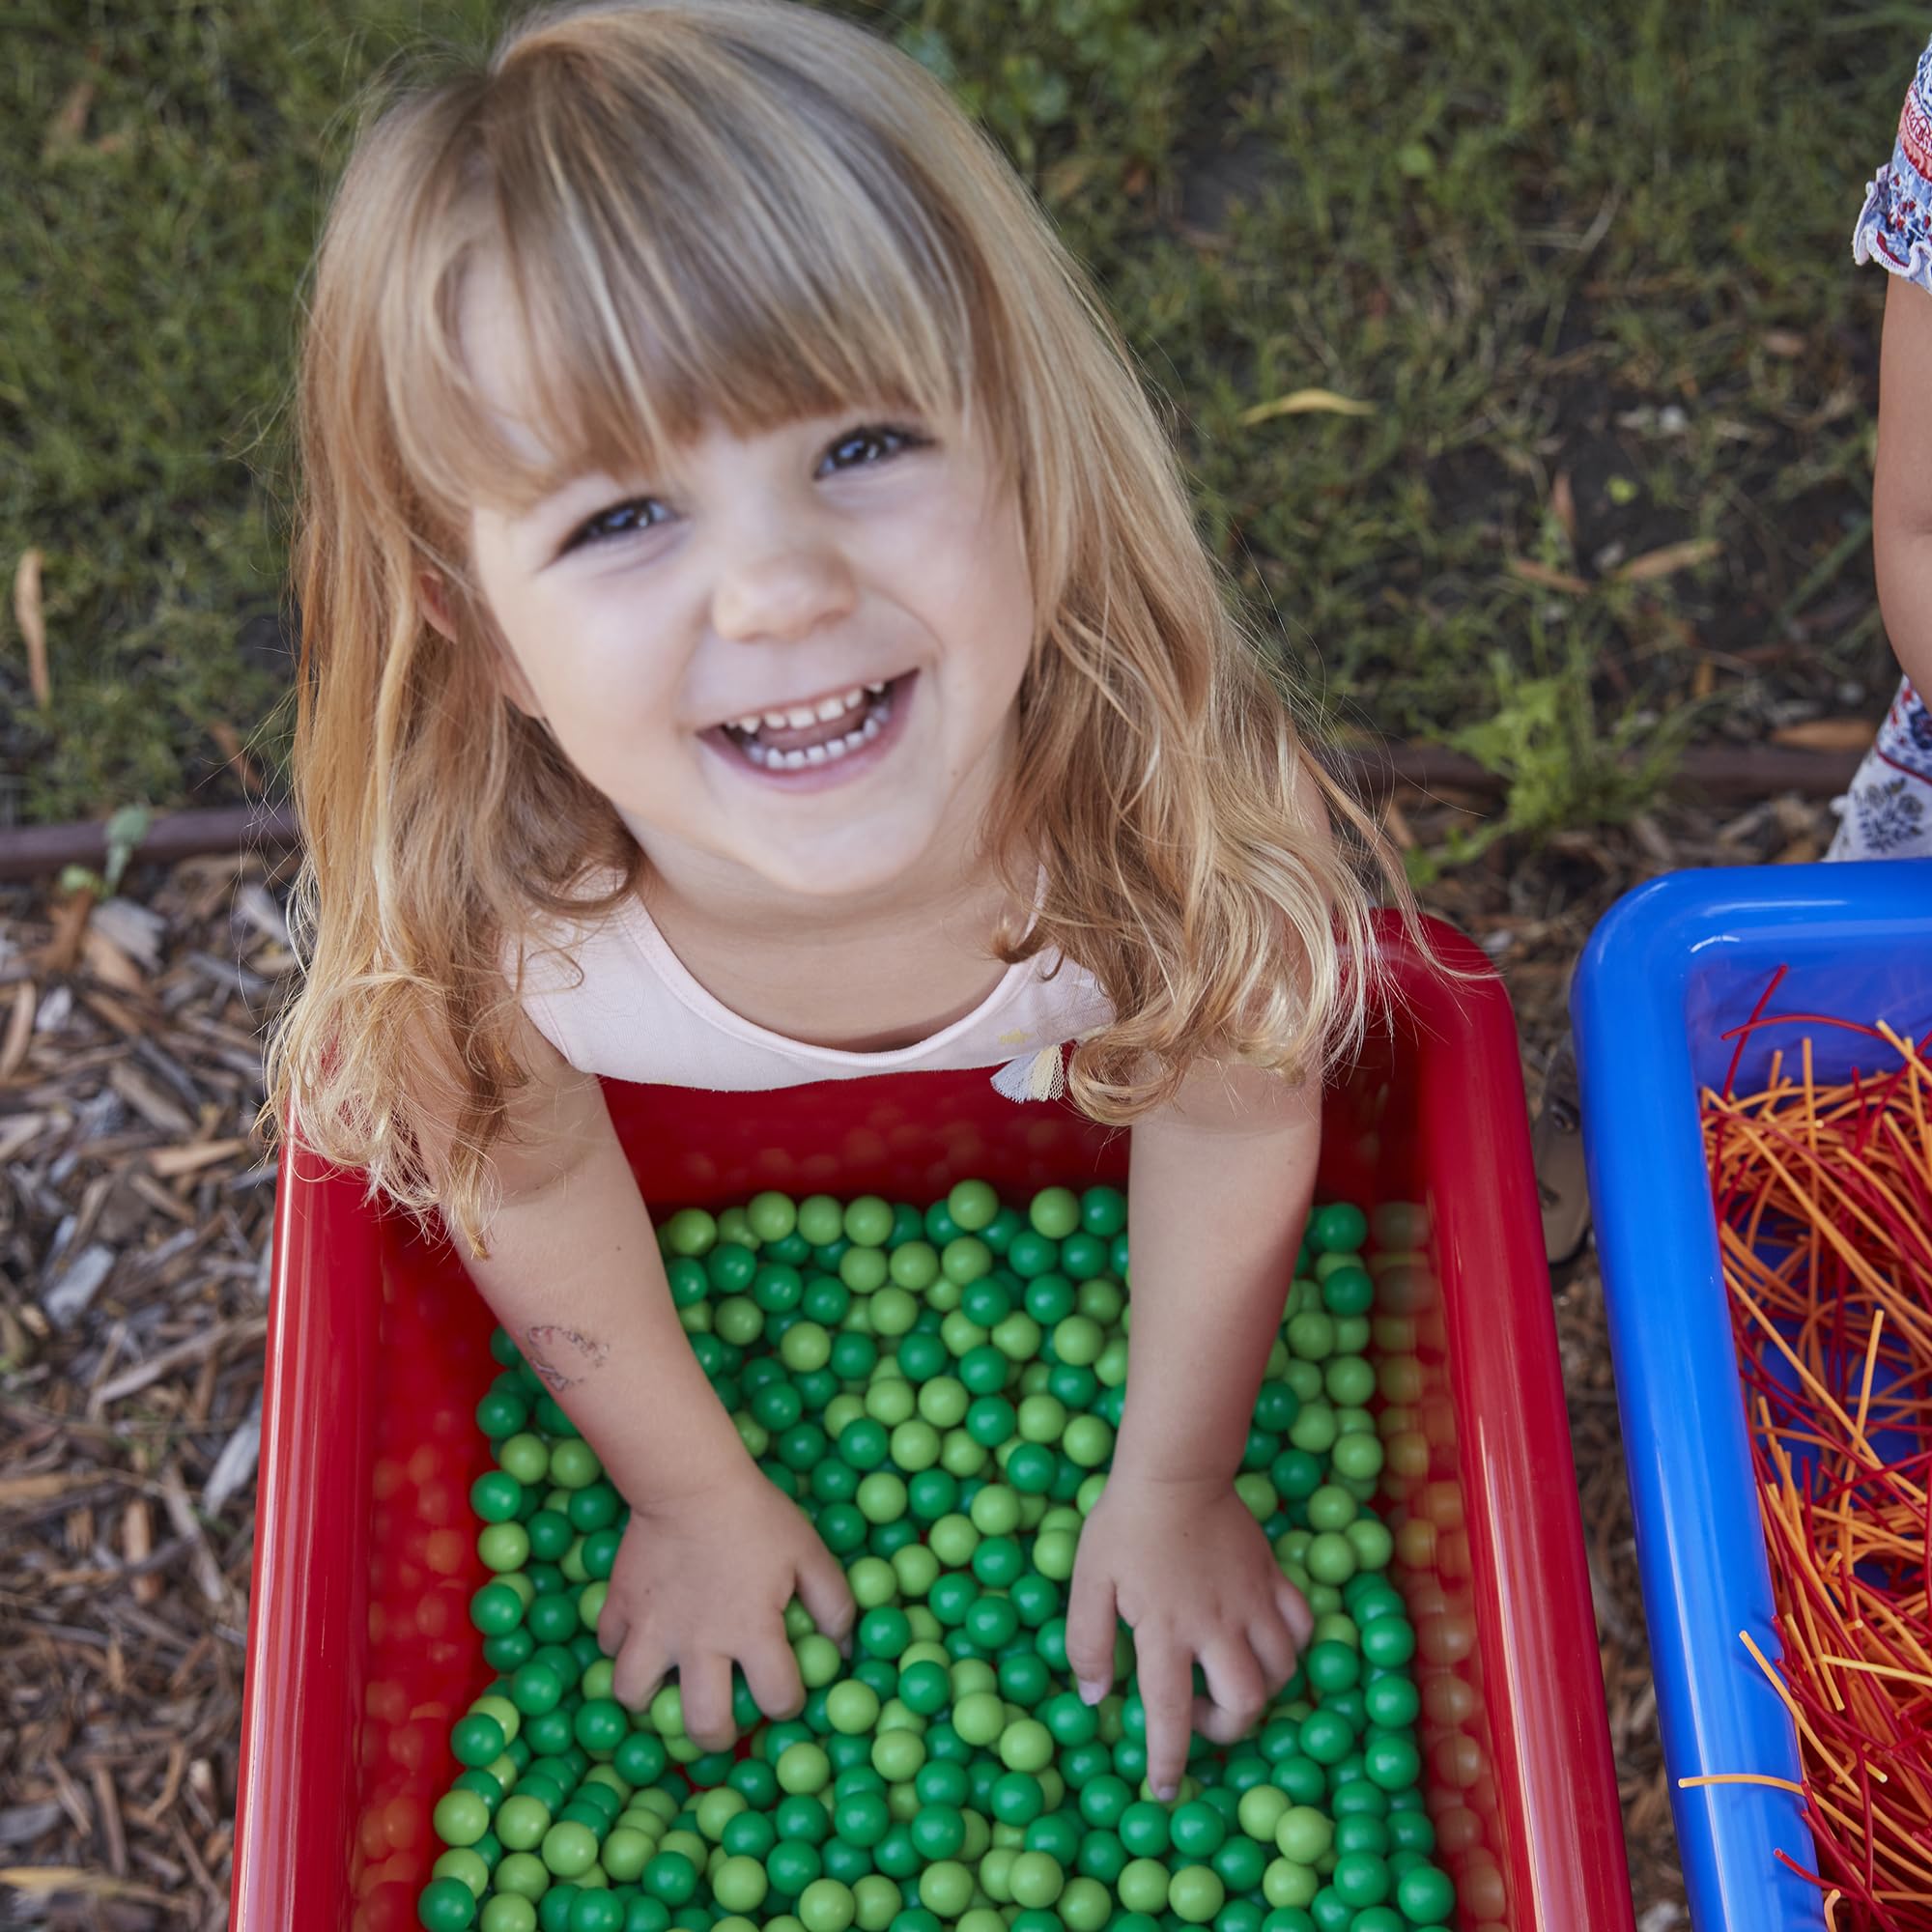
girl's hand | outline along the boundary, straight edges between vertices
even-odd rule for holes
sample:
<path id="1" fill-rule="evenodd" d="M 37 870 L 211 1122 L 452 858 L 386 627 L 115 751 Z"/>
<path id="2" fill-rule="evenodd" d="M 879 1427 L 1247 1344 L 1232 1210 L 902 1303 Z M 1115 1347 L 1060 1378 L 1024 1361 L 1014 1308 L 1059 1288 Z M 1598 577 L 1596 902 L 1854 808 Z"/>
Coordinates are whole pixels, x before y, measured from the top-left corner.
<path id="1" fill-rule="evenodd" d="M 708 1751 L 727 1748 L 735 1740 L 731 1671 L 736 1662 L 762 1713 L 780 1720 L 797 1716 L 805 1701 L 804 1688 L 783 1625 L 783 1612 L 796 1594 L 825 1634 L 843 1646 L 854 1620 L 854 1604 L 842 1570 L 795 1505 L 750 1463 L 716 1486 L 634 1511 L 619 1547 L 597 1629 L 599 1646 L 615 1660 L 611 1695 L 630 1709 L 644 1707 L 672 1668 L 678 1669 L 686 1735 Z"/>
<path id="2" fill-rule="evenodd" d="M 1192 1727 L 1215 1743 L 1233 1743 L 1249 1729 L 1293 1673 L 1298 1654 L 1312 1635 L 1314 1618 L 1302 1594 L 1282 1575 L 1264 1534 L 1228 1481 L 1173 1481 L 1115 1473 L 1081 1533 L 1067 1619 L 1066 1653 L 1086 1702 L 1095 1703 L 1112 1680 L 1117 1613 L 1134 1632 L 1140 1695 L 1146 1708 L 1147 1780 L 1162 1801 L 1174 1797 L 1186 1765 Z M 1210 1694 L 1194 1697 L 1191 1667 L 1199 1659 Z"/>

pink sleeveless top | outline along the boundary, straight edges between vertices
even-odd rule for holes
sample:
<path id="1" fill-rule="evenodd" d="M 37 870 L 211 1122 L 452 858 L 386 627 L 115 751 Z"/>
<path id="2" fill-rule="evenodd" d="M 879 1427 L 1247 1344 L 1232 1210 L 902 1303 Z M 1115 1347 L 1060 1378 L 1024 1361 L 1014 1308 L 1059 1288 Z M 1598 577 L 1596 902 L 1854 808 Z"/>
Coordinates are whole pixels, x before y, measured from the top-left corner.
<path id="1" fill-rule="evenodd" d="M 1112 1020 L 1113 1006 L 1092 974 L 1065 961 L 1051 951 L 1012 966 L 977 1009 L 922 1041 L 881 1051 L 853 1051 L 795 1040 L 758 1025 L 726 1008 L 694 978 L 669 947 L 639 897 L 632 896 L 596 925 L 550 935 L 567 955 L 526 953 L 521 1005 L 531 1022 L 575 1068 L 609 1078 L 719 1091 L 749 1092 L 892 1072 L 986 1068 L 996 1089 L 1011 1099 L 1055 1098 L 1065 1092 L 1065 1049 Z M 515 942 L 506 949 L 506 972 L 515 983 Z M 582 984 L 572 985 L 571 959 L 582 972 Z"/>

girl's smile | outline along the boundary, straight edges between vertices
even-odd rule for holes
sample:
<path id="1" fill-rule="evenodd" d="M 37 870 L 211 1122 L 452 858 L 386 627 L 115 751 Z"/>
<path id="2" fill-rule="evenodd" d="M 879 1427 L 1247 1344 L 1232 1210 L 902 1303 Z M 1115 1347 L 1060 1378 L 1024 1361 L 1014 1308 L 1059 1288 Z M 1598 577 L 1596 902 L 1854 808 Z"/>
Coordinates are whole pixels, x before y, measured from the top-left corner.
<path id="1" fill-rule="evenodd" d="M 703 743 L 734 768 L 747 771 L 759 781 L 797 791 L 821 791 L 865 779 L 885 762 L 901 738 L 918 673 L 915 669 L 894 679 L 854 688 L 840 696 L 775 709 L 738 719 L 700 734 Z"/>

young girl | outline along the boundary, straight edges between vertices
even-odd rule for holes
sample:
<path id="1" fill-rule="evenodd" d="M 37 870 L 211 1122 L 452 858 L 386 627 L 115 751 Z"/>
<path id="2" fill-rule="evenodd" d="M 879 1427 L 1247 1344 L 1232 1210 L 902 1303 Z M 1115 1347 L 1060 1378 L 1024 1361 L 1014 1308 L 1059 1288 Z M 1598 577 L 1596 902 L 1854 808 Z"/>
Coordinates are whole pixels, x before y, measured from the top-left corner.
<path id="1" fill-rule="evenodd" d="M 488 60 L 390 103 L 362 137 L 336 196 L 317 261 L 300 371 L 302 658 L 297 747 L 307 975 L 271 1053 L 270 1119 L 292 1106 L 306 1141 L 414 1213 L 463 1232 L 474 1280 L 634 1506 L 598 1633 L 630 1706 L 677 1670 L 689 1735 L 710 1749 L 730 1742 L 733 1664 L 767 1714 L 795 1714 L 804 1696 L 781 1618 L 793 1594 L 834 1634 L 854 1615 L 839 1565 L 750 1459 L 681 1333 L 640 1192 L 611 1127 L 598 1077 L 748 1090 L 912 1068 L 983 1067 L 1019 1105 L 1062 1091 L 1093 1118 L 1132 1126 L 1132 1403 L 1073 1577 L 1066 1651 L 1090 1702 L 1108 1689 L 1118 1616 L 1133 1628 L 1153 1786 L 1176 1789 L 1191 1726 L 1232 1740 L 1292 1674 L 1313 1620 L 1232 1486 L 1313 1191 L 1322 1068 L 1359 1037 L 1373 969 L 1367 876 L 1407 903 L 1368 823 L 1307 754 L 1259 651 L 1238 630 L 1126 351 L 1034 202 L 934 79 L 868 33 L 784 0 L 612 0 L 532 15 Z"/>
<path id="2" fill-rule="evenodd" d="M 1873 538 L 1878 591 L 1886 629 L 1906 677 L 1841 807 L 1841 820 L 1828 858 L 1932 857 L 1932 716 L 1920 693 L 1932 690 L 1932 45 L 1927 45 L 1905 99 L 1892 159 L 1869 185 L 1853 239 L 1855 262 L 1878 261 L 1889 273 L 1881 350 L 1879 434 L 1873 490 Z"/>

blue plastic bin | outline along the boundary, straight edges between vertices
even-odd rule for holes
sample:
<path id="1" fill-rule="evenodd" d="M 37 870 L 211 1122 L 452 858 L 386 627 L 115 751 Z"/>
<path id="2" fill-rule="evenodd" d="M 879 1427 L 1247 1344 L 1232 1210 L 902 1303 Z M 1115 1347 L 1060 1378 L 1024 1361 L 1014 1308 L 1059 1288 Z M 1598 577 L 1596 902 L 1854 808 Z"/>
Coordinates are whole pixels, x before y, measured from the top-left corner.
<path id="1" fill-rule="evenodd" d="M 1581 1079 L 1583 1129 L 1672 1806 L 1694 1932 L 1823 1932 L 1821 1894 L 1775 1860 L 1777 1850 L 1815 1871 L 1814 1846 L 1797 1796 L 1758 1785 L 1677 1787 L 1681 1776 L 1739 1771 L 1801 1777 L 1796 1729 L 1739 1638 L 1747 1631 L 1774 1662 L 1773 1600 L 1697 1112 L 1701 1090 L 1723 1084 L 1736 1044 L 1721 1036 L 1746 1021 L 1778 967 L 1789 968 L 1769 1010 L 1889 1022 L 1910 1036 L 1932 1028 L 1932 863 L 1904 861 L 1667 874 L 1623 897 L 1601 923 L 1582 957 L 1570 999 Z M 1841 1079 L 1855 1063 L 1877 1065 L 1872 1043 L 1796 1022 L 1752 1033 L 1739 1067 L 1740 1089 L 1760 1085 L 1772 1052 L 1811 1033 L 1820 1076 Z"/>

